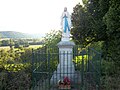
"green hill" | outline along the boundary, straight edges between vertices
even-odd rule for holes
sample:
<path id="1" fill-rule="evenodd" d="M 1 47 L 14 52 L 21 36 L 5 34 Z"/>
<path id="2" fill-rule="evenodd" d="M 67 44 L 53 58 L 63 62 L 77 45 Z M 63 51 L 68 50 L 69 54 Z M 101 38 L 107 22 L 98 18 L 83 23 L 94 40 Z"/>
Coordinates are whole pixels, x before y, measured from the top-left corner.
<path id="1" fill-rule="evenodd" d="M 17 38 L 17 39 L 22 38 L 40 38 L 45 35 L 41 34 L 36 34 L 38 35 L 34 34 L 28 34 L 19 32 L 11 31 L 0 31 L 0 38 L 14 38 L 12 39 Z"/>

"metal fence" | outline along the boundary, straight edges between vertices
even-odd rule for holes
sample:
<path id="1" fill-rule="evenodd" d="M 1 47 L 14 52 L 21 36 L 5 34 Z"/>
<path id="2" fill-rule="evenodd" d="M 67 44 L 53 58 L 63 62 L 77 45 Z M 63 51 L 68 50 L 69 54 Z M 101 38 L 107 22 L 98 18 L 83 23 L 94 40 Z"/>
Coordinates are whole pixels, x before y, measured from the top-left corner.
<path id="1" fill-rule="evenodd" d="M 73 57 L 72 62 L 74 63 L 75 71 L 74 73 L 67 73 L 67 75 L 72 74 L 73 74 L 74 77 L 72 79 L 74 80 L 71 80 L 70 88 L 66 88 L 72 90 L 99 90 L 100 88 L 100 76 L 101 58 L 101 54 L 93 49 L 91 48 L 81 48 L 80 46 L 76 46 L 73 48 L 73 52 L 69 53 L 68 52 L 64 53 L 60 53 L 57 47 L 42 47 L 41 49 L 35 50 L 32 51 L 32 90 L 57 90 L 62 89 L 64 88 L 60 88 L 59 81 L 58 79 L 55 80 L 51 83 L 51 79 L 54 73 L 56 76 L 63 73 L 64 74 L 63 72 L 59 72 L 59 73 L 56 71 L 58 67 L 59 62 L 60 64 L 59 58 L 60 60 L 60 55 L 63 55 L 63 58 L 64 60 L 67 54 L 67 59 L 71 54 Z M 59 82 L 57 83 L 53 83 L 57 81 L 56 80 Z"/>

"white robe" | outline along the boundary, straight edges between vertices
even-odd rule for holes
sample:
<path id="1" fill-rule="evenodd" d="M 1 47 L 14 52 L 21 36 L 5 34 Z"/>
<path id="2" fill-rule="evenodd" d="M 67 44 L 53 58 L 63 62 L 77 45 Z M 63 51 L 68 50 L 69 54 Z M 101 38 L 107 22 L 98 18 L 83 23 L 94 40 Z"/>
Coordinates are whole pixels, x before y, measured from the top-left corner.
<path id="1" fill-rule="evenodd" d="M 67 12 L 63 12 L 61 18 L 61 27 L 64 33 L 64 29 L 65 25 L 64 27 L 65 24 L 64 17 L 66 14 L 68 23 L 69 28 L 71 28 L 71 19 L 70 14 L 66 11 Z M 69 32 L 68 29 L 66 33 Z"/>

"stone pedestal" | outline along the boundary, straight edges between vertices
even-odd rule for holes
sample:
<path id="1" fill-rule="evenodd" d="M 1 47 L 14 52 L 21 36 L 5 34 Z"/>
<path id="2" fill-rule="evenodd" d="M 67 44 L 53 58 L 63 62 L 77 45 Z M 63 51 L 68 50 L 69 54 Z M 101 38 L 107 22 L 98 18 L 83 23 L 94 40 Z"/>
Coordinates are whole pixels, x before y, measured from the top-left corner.
<path id="1" fill-rule="evenodd" d="M 68 31 L 65 32 L 67 33 L 62 33 L 62 36 L 61 41 L 64 41 L 62 42 L 66 41 L 70 41 L 70 32 Z"/>
<path id="2" fill-rule="evenodd" d="M 72 82 L 74 78 L 75 73 L 75 69 L 74 65 L 72 61 L 73 57 L 73 46 L 75 45 L 74 42 L 68 40 L 70 39 L 66 38 L 63 38 L 57 45 L 59 49 L 59 63 L 57 69 L 57 71 L 55 71 L 51 79 L 51 84 L 58 84 L 56 83 L 60 80 L 63 80 L 65 78 L 63 77 L 68 77 L 71 81 Z"/>

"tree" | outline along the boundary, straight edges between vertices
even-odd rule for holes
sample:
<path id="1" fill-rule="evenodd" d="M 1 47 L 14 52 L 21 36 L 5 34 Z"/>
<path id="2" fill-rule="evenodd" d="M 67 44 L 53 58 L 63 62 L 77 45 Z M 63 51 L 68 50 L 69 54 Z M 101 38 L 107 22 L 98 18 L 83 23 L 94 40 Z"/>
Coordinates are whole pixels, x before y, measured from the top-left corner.
<path id="1" fill-rule="evenodd" d="M 0 41 L 0 47 L 2 45 L 2 41 Z"/>
<path id="2" fill-rule="evenodd" d="M 20 46 L 20 44 L 16 43 L 14 47 L 15 48 L 19 48 Z"/>
<path id="3" fill-rule="evenodd" d="M 2 46 L 9 46 L 10 45 L 10 41 L 8 40 L 2 40 Z"/>
<path id="4" fill-rule="evenodd" d="M 84 0 L 85 4 L 83 8 L 80 4 L 77 4 L 74 8 L 72 15 L 72 18 L 73 28 L 71 32 L 72 36 L 73 34 L 73 39 L 76 43 L 80 44 L 87 45 L 92 42 L 104 41 L 103 49 L 104 53 L 104 57 L 109 57 L 109 58 L 119 54 L 112 54 L 114 52 L 113 50 L 111 54 L 111 50 L 114 48 L 112 47 L 118 47 L 119 42 L 119 36 L 120 27 L 119 29 L 120 23 L 119 18 L 120 20 L 120 13 L 119 15 L 120 9 L 120 1 L 118 0 Z M 120 48 L 117 48 L 117 49 L 118 50 Z"/>
<path id="5" fill-rule="evenodd" d="M 120 0 L 84 0 L 85 2 L 83 3 L 85 3 L 84 7 L 78 7 L 78 5 L 75 6 L 74 11 L 72 15 L 73 21 L 73 27 L 72 31 L 73 39 L 80 44 L 82 44 L 81 41 L 82 41 L 84 45 L 87 45 L 92 42 L 103 42 L 102 49 L 103 62 L 102 63 L 102 75 L 105 75 L 103 80 L 104 80 L 103 82 L 107 81 L 108 85 L 104 84 L 106 90 L 110 89 L 115 90 L 119 88 L 119 83 L 120 69 L 120 32 Z M 86 40 L 84 39 L 87 37 L 93 38 L 92 39 Z M 114 87 L 110 87 L 109 89 L 109 86 L 113 86 L 113 83 L 116 83 Z M 84 9 L 84 12 L 81 11 Z M 82 15 L 79 13 L 83 13 L 83 14 Z M 89 33 L 86 32 L 89 31 Z M 86 14 L 85 14 L 84 13 L 88 13 Z M 89 22 L 88 24 L 86 23 Z M 117 76 L 118 78 L 116 78 Z M 85 16 L 82 16 L 83 15 Z M 86 24 L 88 25 L 85 25 Z M 113 81 L 114 80 L 116 81 Z"/>
<path id="6" fill-rule="evenodd" d="M 60 30 L 56 31 L 57 30 L 52 30 L 49 34 L 48 32 L 44 38 L 44 46 L 54 46 L 52 47 L 56 46 L 59 41 L 60 41 L 61 37 L 61 31 Z"/>
<path id="7" fill-rule="evenodd" d="M 106 30 L 108 38 L 106 42 L 105 40 L 105 46 L 107 46 L 107 50 L 103 52 L 106 52 L 106 56 L 103 56 L 105 57 L 107 56 L 108 58 L 106 59 L 110 61 L 112 60 L 116 63 L 114 64 L 118 64 L 116 66 L 120 65 L 120 61 L 119 57 L 120 59 L 120 53 L 119 55 L 120 51 L 119 52 L 120 48 L 120 45 L 119 47 L 120 39 L 120 12 L 119 14 L 120 10 L 120 1 L 118 0 L 111 0 L 111 2 L 109 4 L 109 8 L 103 19 L 107 27 L 107 32 Z M 106 0 L 102 0 L 100 1 L 104 1 Z"/>
<path id="8" fill-rule="evenodd" d="M 10 40 L 10 47 L 12 50 L 12 45 L 13 47 L 15 43 L 14 42 L 11 38 Z"/>
<path id="9" fill-rule="evenodd" d="M 72 21 L 73 27 L 71 31 L 71 33 L 73 36 L 72 35 L 73 40 L 77 43 L 75 44 L 82 44 L 86 46 L 87 45 L 95 39 L 95 35 L 96 35 L 94 31 L 93 32 L 93 27 L 91 27 L 91 26 L 94 21 L 93 19 L 87 11 L 88 10 L 84 7 L 83 7 L 79 4 L 78 4 L 74 7 L 72 15 Z"/>
<path id="10" fill-rule="evenodd" d="M 85 4 L 83 8 L 80 4 L 78 4 L 76 5 L 73 10 L 72 17 L 73 28 L 71 32 L 71 33 L 73 36 L 73 40 L 78 44 L 82 44 L 86 46 L 87 45 L 92 42 L 105 41 L 106 39 L 107 38 L 108 38 L 106 34 L 107 34 L 106 32 L 107 28 L 106 30 L 107 27 L 105 23 L 103 21 L 103 17 L 105 14 L 108 8 L 104 6 L 106 8 L 104 9 L 103 9 L 100 7 L 104 5 L 102 5 L 100 4 L 100 0 L 84 0 Z M 108 0 L 106 2 L 106 4 L 108 4 Z"/>

